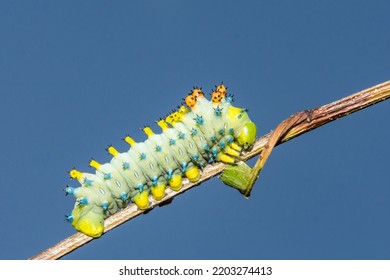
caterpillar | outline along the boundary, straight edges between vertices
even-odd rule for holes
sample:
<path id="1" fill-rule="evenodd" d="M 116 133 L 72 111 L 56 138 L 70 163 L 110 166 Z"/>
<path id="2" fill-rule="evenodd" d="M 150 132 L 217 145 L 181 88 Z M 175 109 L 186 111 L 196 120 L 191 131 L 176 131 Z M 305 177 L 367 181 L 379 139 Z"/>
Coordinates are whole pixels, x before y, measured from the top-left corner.
<path id="1" fill-rule="evenodd" d="M 239 108 L 232 106 L 233 96 L 227 94 L 227 89 L 222 83 L 213 90 L 210 102 L 205 96 L 201 88 L 196 87 L 185 97 L 182 105 L 165 117 L 157 121 L 157 125 L 161 128 L 161 133 L 156 135 L 148 125 L 142 128 L 148 138 L 143 142 L 137 142 L 128 135 L 123 139 L 131 146 L 127 152 L 120 153 L 111 145 L 106 149 L 112 158 L 109 163 L 101 164 L 92 158 L 89 165 L 97 170 L 95 174 L 78 171 L 75 167 L 69 173 L 70 177 L 80 183 L 79 187 L 66 186 L 65 192 L 74 196 L 76 200 L 71 214 L 65 216 L 76 230 L 94 238 L 100 237 L 104 230 L 104 219 L 131 203 L 135 203 L 139 209 L 148 209 L 151 195 L 155 200 L 161 200 L 164 196 L 166 188 L 170 187 L 174 191 L 178 191 L 182 186 L 183 177 L 187 177 L 190 182 L 197 182 L 201 175 L 201 171 L 205 166 L 214 162 L 223 162 L 229 164 L 235 164 L 242 151 L 250 148 L 256 137 L 256 126 L 250 119 L 246 109 Z"/>

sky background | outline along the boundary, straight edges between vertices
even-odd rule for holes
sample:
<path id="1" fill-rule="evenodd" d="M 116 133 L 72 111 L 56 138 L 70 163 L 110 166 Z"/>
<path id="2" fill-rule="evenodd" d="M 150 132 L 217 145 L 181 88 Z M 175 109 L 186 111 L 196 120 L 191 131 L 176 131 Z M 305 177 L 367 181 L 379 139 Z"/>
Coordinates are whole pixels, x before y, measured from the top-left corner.
<path id="1" fill-rule="evenodd" d="M 258 136 L 268 133 L 281 121 L 298 111 L 320 106 L 390 79 L 390 1 L 47 1 L 0 1 L 0 8 L 0 185 L 0 259 L 27 259 L 76 232 L 63 218 L 73 209 L 74 197 L 65 197 L 63 189 L 67 184 L 78 186 L 66 173 L 73 167 L 89 172 L 88 162 L 91 157 L 102 163 L 111 160 L 105 149 L 110 143 L 123 152 L 129 147 L 121 139 L 128 133 L 141 142 L 146 138 L 139 129 L 145 124 L 151 124 L 177 106 L 193 86 L 202 86 L 206 93 L 222 80 L 235 95 L 236 106 L 249 108 L 250 117 L 258 125 Z M 225 186 L 215 178 L 175 198 L 172 204 L 136 218 L 69 254 L 62 259 L 390 259 L 390 180 L 389 176 L 390 102 L 386 101 L 326 125 L 276 148 L 256 184 L 250 199 L 245 199 L 235 190 Z"/>

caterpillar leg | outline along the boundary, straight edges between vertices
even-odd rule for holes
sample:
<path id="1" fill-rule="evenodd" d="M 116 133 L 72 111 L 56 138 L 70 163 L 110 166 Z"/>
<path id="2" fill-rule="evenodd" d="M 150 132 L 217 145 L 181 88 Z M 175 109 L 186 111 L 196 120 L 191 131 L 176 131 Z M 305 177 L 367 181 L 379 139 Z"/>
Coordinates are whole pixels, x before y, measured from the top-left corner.
<path id="1" fill-rule="evenodd" d="M 182 176 L 180 170 L 178 170 L 174 172 L 171 178 L 168 182 L 169 185 L 172 190 L 177 191 L 181 189 L 182 185 Z"/>
<path id="2" fill-rule="evenodd" d="M 198 167 L 190 163 L 185 173 L 186 177 L 188 178 L 190 182 L 197 182 L 199 180 L 201 173 L 200 175 L 200 171 Z"/>
<path id="3" fill-rule="evenodd" d="M 149 192 L 147 191 L 144 191 L 140 192 L 132 197 L 132 201 L 137 205 L 139 209 L 144 210 L 148 208 L 149 204 L 149 200 L 148 195 L 149 197 Z"/>
<path id="4" fill-rule="evenodd" d="M 242 150 L 242 147 L 235 142 L 233 142 L 229 144 L 230 147 L 235 150 L 239 152 L 243 151 Z"/>
<path id="5" fill-rule="evenodd" d="M 155 185 L 151 186 L 151 193 L 154 199 L 159 200 L 161 200 L 165 195 L 166 184 L 165 180 L 161 181 L 160 181 Z"/>
<path id="6" fill-rule="evenodd" d="M 226 146 L 223 151 L 225 153 L 228 155 L 235 157 L 239 157 L 240 156 L 240 152 L 234 149 L 229 146 Z"/>
<path id="7" fill-rule="evenodd" d="M 232 157 L 228 155 L 221 152 L 219 153 L 218 154 L 216 158 L 217 161 L 219 161 L 229 164 L 235 164 L 236 162 L 236 160 Z"/>

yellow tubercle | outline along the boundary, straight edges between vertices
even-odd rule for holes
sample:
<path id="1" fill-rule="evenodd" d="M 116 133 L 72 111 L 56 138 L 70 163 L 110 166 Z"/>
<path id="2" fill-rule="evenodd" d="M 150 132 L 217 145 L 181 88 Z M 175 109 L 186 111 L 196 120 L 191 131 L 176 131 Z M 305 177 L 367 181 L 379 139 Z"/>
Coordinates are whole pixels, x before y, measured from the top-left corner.
<path id="1" fill-rule="evenodd" d="M 114 157 L 118 155 L 119 153 L 113 146 L 109 146 L 107 149 L 108 152 Z"/>
<path id="2" fill-rule="evenodd" d="M 239 115 L 242 113 L 242 109 L 240 108 L 235 107 L 231 106 L 228 108 L 227 115 L 228 117 L 233 120 L 237 120 Z"/>
<path id="3" fill-rule="evenodd" d="M 163 130 L 170 128 L 167 122 L 161 119 L 161 121 L 160 119 L 157 123 L 157 125 Z"/>
<path id="4" fill-rule="evenodd" d="M 161 183 L 160 183 L 156 185 L 151 187 L 151 191 L 153 198 L 157 200 L 161 200 L 164 197 L 165 193 L 166 185 Z"/>
<path id="5" fill-rule="evenodd" d="M 188 110 L 185 106 L 181 106 L 179 110 L 174 112 L 167 117 L 166 117 L 165 121 L 170 124 L 173 125 L 181 121 L 185 113 L 183 112 L 188 112 Z"/>
<path id="6" fill-rule="evenodd" d="M 152 137 L 150 136 L 154 135 L 154 133 L 150 127 L 144 127 L 143 130 L 145 134 L 149 137 Z"/>
<path id="7" fill-rule="evenodd" d="M 186 177 L 188 178 L 190 182 L 197 182 L 199 180 L 200 176 L 200 171 L 198 167 L 194 166 L 189 168 L 188 168 L 186 172 L 185 173 Z"/>
<path id="8" fill-rule="evenodd" d="M 178 113 L 182 114 L 183 115 L 191 111 L 187 108 L 188 107 L 182 106 L 178 109 Z"/>
<path id="9" fill-rule="evenodd" d="M 97 170 L 100 168 L 101 164 L 94 160 L 91 160 L 89 163 L 89 165 Z"/>
<path id="10" fill-rule="evenodd" d="M 169 115 L 165 118 L 165 122 L 170 124 L 173 125 L 175 124 L 175 121 L 173 116 L 172 115 L 171 113 L 170 115 Z"/>
<path id="11" fill-rule="evenodd" d="M 131 146 L 135 145 L 136 143 L 136 141 L 129 136 L 126 136 L 124 140 L 126 141 L 124 142 L 126 142 Z"/>
<path id="12" fill-rule="evenodd" d="M 169 185 L 172 190 L 177 191 L 181 189 L 182 183 L 182 176 L 178 174 L 174 174 L 170 180 L 169 181 Z"/>
<path id="13" fill-rule="evenodd" d="M 132 199 L 136 205 L 137 205 L 139 209 L 143 210 L 147 209 L 149 205 L 148 192 L 146 191 L 142 191 L 142 192 L 135 195 Z"/>
<path id="14" fill-rule="evenodd" d="M 72 169 L 69 173 L 70 177 L 74 179 L 80 180 L 83 176 L 83 173 L 75 169 Z"/>

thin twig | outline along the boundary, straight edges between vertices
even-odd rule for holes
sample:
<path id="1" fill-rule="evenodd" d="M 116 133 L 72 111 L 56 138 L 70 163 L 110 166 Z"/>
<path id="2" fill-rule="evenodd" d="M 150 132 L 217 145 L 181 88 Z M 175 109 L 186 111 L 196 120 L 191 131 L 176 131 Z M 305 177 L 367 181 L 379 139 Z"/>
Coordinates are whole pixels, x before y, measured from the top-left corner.
<path id="1" fill-rule="evenodd" d="M 298 121 L 292 128 L 288 130 L 276 145 L 283 143 L 332 121 L 390 98 L 390 80 L 383 83 L 331 103 L 309 110 L 303 111 L 307 117 Z M 94 239 L 81 233 L 76 233 L 42 252 L 30 258 L 31 260 L 48 259 L 58 259 L 89 242 Z M 199 181 L 195 183 L 191 183 L 187 180 L 183 180 L 183 186 L 181 190 L 177 192 L 171 191 L 169 188 L 165 197 L 160 201 L 152 200 L 149 211 L 159 205 L 170 203 L 174 197 L 203 182 L 221 173 L 224 168 L 224 164 L 220 163 L 216 163 L 205 168 Z M 133 204 L 129 206 L 106 219 L 104 227 L 106 232 L 135 217 L 145 212 L 140 210 Z M 269 133 L 256 140 L 251 151 L 244 153 L 241 158 L 244 162 L 262 152 L 272 133 Z"/>
<path id="2" fill-rule="evenodd" d="M 248 178 L 247 183 L 245 187 L 244 196 L 249 197 L 252 189 L 257 179 L 273 149 L 277 144 L 286 134 L 290 129 L 302 121 L 307 120 L 308 114 L 305 110 L 297 113 L 286 119 L 277 126 L 270 137 L 264 149 L 260 155 L 257 161 L 249 174 L 245 174 Z"/>

